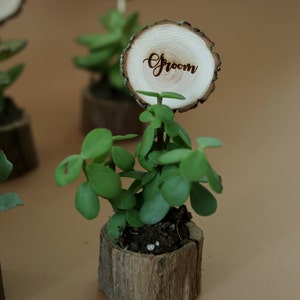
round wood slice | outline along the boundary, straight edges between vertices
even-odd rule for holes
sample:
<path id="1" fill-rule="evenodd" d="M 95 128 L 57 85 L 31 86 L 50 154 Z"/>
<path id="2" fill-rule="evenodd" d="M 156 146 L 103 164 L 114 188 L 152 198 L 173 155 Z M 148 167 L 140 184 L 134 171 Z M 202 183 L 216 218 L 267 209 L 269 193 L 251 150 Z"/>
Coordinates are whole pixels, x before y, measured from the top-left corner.
<path id="1" fill-rule="evenodd" d="M 200 102 L 203 103 L 214 89 L 214 82 L 217 78 L 217 73 L 220 69 L 221 62 L 218 54 L 212 51 L 215 44 L 202 32 L 198 29 L 192 27 L 188 22 L 176 22 L 167 20 L 163 20 L 146 27 L 134 35 L 124 52 L 121 59 L 121 70 L 128 88 L 132 94 L 141 105 L 146 106 L 156 104 L 157 100 L 153 97 L 142 95 L 136 91 L 167 92 L 173 92 L 181 94 L 185 97 L 185 100 L 170 99 L 164 99 L 163 104 L 167 105 L 174 110 L 185 111 L 194 107 Z"/>
<path id="2" fill-rule="evenodd" d="M 15 16 L 19 13 L 21 9 L 23 4 L 24 4 L 25 0 L 0 0 L 0 24 L 1 24 L 6 21 L 10 18 Z"/>

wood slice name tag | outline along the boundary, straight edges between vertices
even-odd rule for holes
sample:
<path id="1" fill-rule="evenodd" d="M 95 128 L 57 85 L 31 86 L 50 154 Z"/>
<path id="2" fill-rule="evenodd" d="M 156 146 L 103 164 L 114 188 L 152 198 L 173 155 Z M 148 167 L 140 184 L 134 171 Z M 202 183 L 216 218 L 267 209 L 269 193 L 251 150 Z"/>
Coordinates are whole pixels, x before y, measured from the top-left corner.
<path id="1" fill-rule="evenodd" d="M 139 104 L 144 106 L 156 104 L 155 98 L 137 93 L 138 90 L 156 92 L 175 92 L 183 95 L 187 99 L 183 100 L 169 99 L 164 99 L 163 103 L 174 109 L 181 111 L 185 111 L 194 107 L 200 102 L 203 103 L 214 89 L 214 82 L 217 78 L 217 73 L 220 69 L 221 62 L 218 54 L 213 52 L 214 43 L 208 39 L 206 35 L 186 22 L 177 22 L 165 20 L 153 24 L 144 28 L 133 36 L 121 59 L 121 70 L 128 88 Z"/>
<path id="2" fill-rule="evenodd" d="M 4 22 L 10 18 L 13 17 L 19 13 L 25 0 L 0 0 L 0 26 L 2 22 Z"/>

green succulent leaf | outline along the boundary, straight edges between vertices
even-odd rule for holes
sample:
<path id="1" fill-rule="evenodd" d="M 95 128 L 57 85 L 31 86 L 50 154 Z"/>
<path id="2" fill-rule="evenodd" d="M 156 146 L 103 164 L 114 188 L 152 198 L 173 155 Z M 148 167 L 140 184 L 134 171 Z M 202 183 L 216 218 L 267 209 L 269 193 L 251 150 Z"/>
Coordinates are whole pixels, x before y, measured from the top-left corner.
<path id="1" fill-rule="evenodd" d="M 24 40 L 13 40 L 9 41 L 5 41 L 0 43 L 0 61 L 3 61 L 13 56 L 19 52 L 26 46 L 27 42 Z"/>
<path id="2" fill-rule="evenodd" d="M 111 131 L 105 128 L 96 128 L 89 132 L 82 143 L 81 154 L 84 159 L 94 158 L 98 156 L 101 156 L 109 152 L 113 144 L 113 139 Z"/>
<path id="3" fill-rule="evenodd" d="M 174 117 L 174 113 L 173 113 L 172 109 L 165 105 L 155 105 L 154 108 L 154 112 L 159 119 L 163 122 L 165 123 L 169 123 L 173 121 Z"/>
<path id="4" fill-rule="evenodd" d="M 163 98 L 170 98 L 180 100 L 185 100 L 185 97 L 182 95 L 178 93 L 172 92 L 161 92 L 160 95 Z"/>
<path id="5" fill-rule="evenodd" d="M 125 171 L 129 171 L 133 169 L 135 163 L 135 159 L 129 151 L 122 147 L 118 146 L 113 146 L 111 152 L 112 158 L 116 166 L 120 168 L 121 170 Z"/>
<path id="6" fill-rule="evenodd" d="M 216 211 L 217 207 L 217 202 L 215 198 L 212 193 L 209 192 L 205 187 L 198 183 L 193 183 L 192 186 L 190 195 L 190 199 L 191 205 L 194 211 L 198 214 L 202 216 L 208 216 L 212 214 Z"/>
<path id="7" fill-rule="evenodd" d="M 85 56 L 77 56 L 73 58 L 73 61 L 74 65 L 80 68 L 84 68 L 93 71 L 97 71 L 103 64 L 108 66 L 108 62 L 115 53 L 115 50 L 110 48 L 106 48 L 98 52 L 91 53 Z"/>
<path id="8" fill-rule="evenodd" d="M 117 212 L 119 213 L 115 213 L 109 220 L 107 224 L 106 230 L 108 235 L 111 240 L 116 242 L 119 238 L 123 230 L 125 229 L 126 225 L 126 213 L 124 212 Z"/>
<path id="9" fill-rule="evenodd" d="M 196 139 L 197 143 L 201 149 L 204 149 L 209 147 L 213 147 L 213 148 L 222 146 L 222 143 L 219 139 L 210 137 L 200 137 Z"/>
<path id="10" fill-rule="evenodd" d="M 156 92 L 146 91 L 137 90 L 136 92 L 140 94 L 152 97 L 156 97 L 156 98 L 160 97 L 160 94 Z"/>
<path id="11" fill-rule="evenodd" d="M 196 182 L 201 180 L 206 174 L 208 166 L 208 164 L 205 153 L 202 151 L 194 150 L 183 159 L 180 164 L 180 171 L 183 176 L 184 177 L 191 182 Z"/>
<path id="12" fill-rule="evenodd" d="M 146 110 L 142 112 L 139 117 L 139 120 L 144 123 L 150 122 L 152 121 L 154 117 L 153 115 L 150 111 Z"/>
<path id="13" fill-rule="evenodd" d="M 0 90 L 2 90 L 13 84 L 14 82 L 19 76 L 23 70 L 24 69 L 24 65 L 23 64 L 19 64 L 11 68 L 4 73 L 6 76 L 6 80 L 4 83 L 0 82 Z"/>
<path id="14" fill-rule="evenodd" d="M 145 156 L 146 156 L 151 149 L 152 147 L 155 135 L 155 128 L 154 130 L 153 126 L 148 126 L 144 131 L 141 144 L 140 152 L 140 156 L 144 157 Z"/>
<path id="15" fill-rule="evenodd" d="M 109 31 L 113 31 L 121 27 L 125 24 L 126 20 L 126 19 L 125 15 L 120 12 L 116 9 L 110 9 L 105 16 L 101 16 L 99 19 L 100 23 Z"/>
<path id="16" fill-rule="evenodd" d="M 173 138 L 174 142 L 178 144 L 180 147 L 187 148 L 191 148 L 192 144 L 189 136 L 185 129 L 180 125 L 177 122 L 176 124 L 178 128 L 178 135 Z"/>
<path id="17" fill-rule="evenodd" d="M 212 189 L 217 193 L 221 193 L 223 188 L 222 185 L 220 176 L 219 176 L 213 168 L 209 165 L 208 164 L 207 175 L 208 182 Z"/>
<path id="18" fill-rule="evenodd" d="M 184 158 L 192 152 L 192 150 L 190 149 L 182 148 L 178 148 L 165 153 L 160 156 L 159 159 L 160 163 L 165 164 L 172 164 L 181 162 Z"/>
<path id="19" fill-rule="evenodd" d="M 137 228 L 141 227 L 145 224 L 140 220 L 139 215 L 139 211 L 135 209 L 130 209 L 126 211 L 126 219 L 129 225 L 130 225 Z"/>
<path id="20" fill-rule="evenodd" d="M 117 63 L 109 67 L 108 74 L 109 80 L 112 85 L 113 86 L 118 89 L 125 89 L 124 80 L 120 72 L 120 68 L 118 60 Z"/>
<path id="21" fill-rule="evenodd" d="M 126 210 L 134 208 L 136 204 L 136 199 L 134 193 L 131 192 L 131 191 L 124 189 L 122 189 L 120 194 L 116 198 L 110 199 L 110 201 L 112 204 L 112 205 L 114 208 Z"/>
<path id="22" fill-rule="evenodd" d="M 7 179 L 11 172 L 13 168 L 13 164 L 8 160 L 4 152 L 5 151 L 0 150 L 0 182 L 4 182 Z"/>
<path id="23" fill-rule="evenodd" d="M 166 180 L 162 185 L 161 187 L 161 191 L 162 195 L 167 203 L 171 206 L 179 206 L 184 204 L 187 199 L 190 192 L 190 182 L 184 178 L 180 175 L 176 175 L 178 176 L 171 177 Z"/>
<path id="24" fill-rule="evenodd" d="M 163 196 L 160 192 L 155 193 L 152 197 L 146 198 L 141 208 L 139 213 L 139 217 L 142 222 L 146 224 L 155 224 L 162 220 L 166 215 L 170 209 L 170 205 L 166 202 Z"/>
<path id="25" fill-rule="evenodd" d="M 113 136 L 113 141 L 122 141 L 135 138 L 139 135 L 136 134 L 128 134 L 124 135 L 119 135 Z"/>
<path id="26" fill-rule="evenodd" d="M 0 211 L 5 211 L 16 207 L 17 206 L 23 205 L 23 203 L 21 199 L 17 194 L 13 192 L 10 192 L 3 195 L 0 195 Z"/>
<path id="27" fill-rule="evenodd" d="M 71 155 L 69 156 L 59 163 L 55 171 L 54 176 L 55 181 L 58 186 L 64 186 L 76 180 L 79 176 L 83 167 L 84 162 L 81 156 L 82 155 Z"/>
<path id="28" fill-rule="evenodd" d="M 108 167 L 101 164 L 92 163 L 86 166 L 86 171 L 88 179 L 91 185 L 95 192 L 104 198 L 110 199 L 118 197 L 121 192 L 121 181 L 119 175 L 112 170 Z"/>
<path id="29" fill-rule="evenodd" d="M 171 123 L 167 123 L 163 124 L 165 125 L 164 127 L 167 134 L 172 138 L 173 138 L 179 135 L 179 129 L 176 123 L 174 122 L 169 122 Z"/>
<path id="30" fill-rule="evenodd" d="M 99 213 L 100 209 L 100 204 L 97 193 L 95 192 L 89 183 L 90 182 L 83 182 L 79 187 L 76 194 L 75 199 L 75 206 L 78 212 L 85 218 L 89 220 L 91 220 L 97 217 Z"/>

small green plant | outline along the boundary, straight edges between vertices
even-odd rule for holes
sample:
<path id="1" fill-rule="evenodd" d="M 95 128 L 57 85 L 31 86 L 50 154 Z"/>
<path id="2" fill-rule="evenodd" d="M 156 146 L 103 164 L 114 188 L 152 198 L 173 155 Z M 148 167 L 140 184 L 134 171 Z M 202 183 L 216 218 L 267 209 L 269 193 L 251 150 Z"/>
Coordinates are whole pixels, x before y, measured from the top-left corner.
<path id="1" fill-rule="evenodd" d="M 123 79 L 120 73 L 119 61 L 124 48 L 126 47 L 131 37 L 141 27 L 138 23 L 138 14 L 135 12 L 128 16 L 125 15 L 125 8 L 126 0 L 117 0 L 117 9 L 110 9 L 106 15 L 100 17 L 99 21 L 107 31 L 103 34 L 99 33 L 82 35 L 77 38 L 77 42 L 87 47 L 89 53 L 85 56 L 78 56 L 74 57 L 73 62 L 76 67 L 85 69 L 93 74 L 97 74 L 101 78 L 102 82 L 108 82 L 113 87 L 120 90 L 124 89 Z"/>
<path id="2" fill-rule="evenodd" d="M 202 137 L 196 139 L 197 149 L 192 149 L 192 144 L 189 136 L 183 127 L 174 121 L 174 112 L 167 106 L 163 104 L 163 98 L 185 99 L 182 95 L 170 92 L 159 93 L 139 91 L 140 93 L 157 98 L 157 104 L 148 107 L 140 116 L 140 121 L 148 124 L 134 154 L 116 144 L 117 141 L 131 139 L 137 135 L 113 136 L 109 129 L 99 128 L 90 131 L 82 142 L 81 153 L 69 156 L 59 163 L 55 171 L 55 181 L 61 187 L 76 180 L 83 171 L 86 180 L 79 186 L 75 198 L 75 205 L 80 214 L 87 219 L 92 219 L 98 216 L 100 209 L 99 196 L 109 201 L 114 211 L 114 215 L 110 219 L 107 226 L 108 233 L 111 239 L 116 241 L 127 224 L 136 227 L 140 227 L 146 224 L 155 224 L 162 220 L 171 207 L 181 206 L 189 199 L 193 209 L 198 215 L 207 216 L 213 214 L 217 207 L 217 202 L 214 196 L 204 185 L 208 184 L 214 192 L 221 193 L 222 187 L 220 178 L 209 162 L 205 152 L 206 148 L 221 146 L 221 141 L 216 138 Z M 125 177 L 130 178 L 132 182 L 128 188 L 123 188 L 122 181 Z M 141 171 L 137 165 L 141 166 Z"/>
<path id="3" fill-rule="evenodd" d="M 24 66 L 25 65 L 21 63 L 5 71 L 0 71 L 0 113 L 4 111 L 4 110 L 5 100 L 4 102 L 5 97 L 4 93 L 7 88 L 15 82 L 15 81 L 20 75 L 23 70 Z M 26 45 L 26 41 L 24 40 L 12 40 L 10 41 L 0 42 L 0 62 L 4 61 L 10 58 L 22 50 Z"/>
<path id="4" fill-rule="evenodd" d="M 13 192 L 10 192 L 3 195 L 0 195 L 0 211 L 3 211 L 11 209 L 15 207 L 23 204 L 22 200 L 20 198 L 17 194 Z M 8 177 L 10 174 L 13 168 L 13 164 L 8 160 L 5 154 L 1 149 L 0 151 L 0 182 L 4 182 Z"/>

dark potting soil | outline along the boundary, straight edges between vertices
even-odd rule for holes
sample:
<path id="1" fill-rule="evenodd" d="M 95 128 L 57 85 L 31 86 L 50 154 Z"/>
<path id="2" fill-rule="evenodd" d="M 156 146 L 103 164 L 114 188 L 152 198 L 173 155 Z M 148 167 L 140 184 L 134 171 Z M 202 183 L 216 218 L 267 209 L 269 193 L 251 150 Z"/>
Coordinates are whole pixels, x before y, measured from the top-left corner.
<path id="1" fill-rule="evenodd" d="M 6 125 L 21 119 L 23 115 L 23 110 L 17 107 L 14 103 L 12 99 L 8 97 L 4 98 L 3 108 L 1 109 L 0 107 L 0 126 Z"/>
<path id="2" fill-rule="evenodd" d="M 119 242 L 119 246 L 130 251 L 147 254 L 153 254 L 157 255 L 174 251 L 186 244 L 189 239 L 189 230 L 186 224 L 191 221 L 192 215 L 187 211 L 186 206 L 181 206 L 178 208 L 172 207 L 163 220 L 156 224 L 152 225 L 147 225 L 140 228 L 136 228 L 131 226 L 127 226 L 122 234 Z"/>

